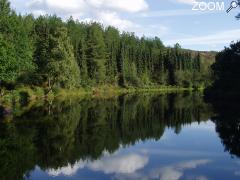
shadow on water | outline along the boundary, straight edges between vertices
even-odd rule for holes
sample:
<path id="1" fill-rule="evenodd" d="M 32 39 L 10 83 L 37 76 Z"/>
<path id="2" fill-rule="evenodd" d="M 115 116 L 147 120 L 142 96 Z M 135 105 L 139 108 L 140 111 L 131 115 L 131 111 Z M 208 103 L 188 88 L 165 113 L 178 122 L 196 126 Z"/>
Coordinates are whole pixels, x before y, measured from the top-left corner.
<path id="1" fill-rule="evenodd" d="M 67 101 L 59 103 L 55 103 L 32 109 L 20 117 L 14 117 L 13 122 L 1 122 L 0 127 L 0 169 L 1 179 L 22 179 L 29 176 L 29 174 L 37 165 L 43 170 L 58 168 L 74 163 L 80 160 L 95 160 L 100 158 L 104 152 L 113 153 L 121 147 L 125 147 L 133 145 L 138 142 L 150 139 L 160 140 L 166 128 L 173 128 L 176 134 L 180 133 L 183 126 L 195 122 L 208 121 L 211 116 L 211 109 L 208 104 L 203 102 L 202 94 L 192 94 L 146 95 L 126 95 L 104 100 L 96 99 L 77 101 Z M 233 154 L 239 156 L 239 121 L 240 113 L 233 114 L 229 111 L 224 111 L 220 108 L 215 108 L 216 112 L 220 110 L 223 113 L 217 113 L 213 120 L 216 125 L 216 129 L 223 143 L 228 151 Z M 236 108 L 230 110 L 237 110 Z"/>

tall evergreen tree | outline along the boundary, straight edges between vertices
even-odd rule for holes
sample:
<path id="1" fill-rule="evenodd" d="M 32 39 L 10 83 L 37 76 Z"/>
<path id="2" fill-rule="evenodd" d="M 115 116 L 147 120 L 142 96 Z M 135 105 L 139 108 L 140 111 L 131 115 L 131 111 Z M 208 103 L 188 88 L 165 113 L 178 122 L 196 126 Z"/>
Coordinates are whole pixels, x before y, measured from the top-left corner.
<path id="1" fill-rule="evenodd" d="M 117 75 L 118 77 L 117 70 L 117 59 L 118 53 L 120 46 L 120 34 L 118 30 L 116 28 L 112 27 L 107 27 L 106 31 L 105 32 L 105 41 L 107 53 L 106 62 L 106 66 L 107 70 L 106 74 L 108 82 L 111 83 L 117 83 Z"/>
<path id="2" fill-rule="evenodd" d="M 46 85 L 51 89 L 54 87 L 71 88 L 79 86 L 80 72 L 76 61 L 75 60 L 73 52 L 73 48 L 67 35 L 67 30 L 64 26 L 63 22 L 58 18 L 54 16 L 45 16 L 47 17 L 40 16 L 36 21 L 35 29 L 36 35 L 36 50 L 34 54 L 35 61 L 38 66 L 38 75 L 40 78 L 40 82 Z"/>
<path id="3" fill-rule="evenodd" d="M 100 84 L 105 82 L 106 76 L 105 78 L 106 72 L 106 65 L 105 67 L 106 61 L 106 48 L 104 40 L 103 30 L 101 26 L 102 25 L 100 25 L 96 23 L 92 23 L 88 28 L 87 43 L 87 48 L 86 52 L 87 54 L 88 70 L 89 76 L 93 82 Z"/>
<path id="4" fill-rule="evenodd" d="M 34 66 L 32 61 L 33 47 L 32 40 L 30 36 L 30 29 L 26 28 L 27 27 L 25 21 L 26 18 L 16 15 L 16 13 L 10 9 L 10 3 L 6 0 L 0 0 L 0 81 L 11 82 L 15 82 L 20 76 L 29 72 L 33 70 Z"/>

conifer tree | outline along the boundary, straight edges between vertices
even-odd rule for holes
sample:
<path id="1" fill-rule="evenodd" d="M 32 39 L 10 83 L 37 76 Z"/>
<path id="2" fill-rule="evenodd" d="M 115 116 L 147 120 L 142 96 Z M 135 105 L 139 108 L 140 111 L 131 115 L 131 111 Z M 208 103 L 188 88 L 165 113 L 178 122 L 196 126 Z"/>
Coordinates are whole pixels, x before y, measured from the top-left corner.
<path id="1" fill-rule="evenodd" d="M 100 25 L 96 23 L 92 23 L 89 27 L 88 29 L 87 42 L 87 47 L 86 51 L 88 68 L 89 77 L 90 77 L 92 81 L 98 84 L 100 84 L 104 83 L 106 76 L 105 78 L 106 72 L 106 65 L 105 67 L 106 61 L 106 49 L 104 40 L 103 31 L 101 25 Z"/>
<path id="2" fill-rule="evenodd" d="M 75 60 L 73 52 L 73 48 L 67 35 L 67 30 L 60 19 L 54 16 L 45 16 L 47 17 L 40 16 L 36 21 L 35 29 L 36 35 L 36 50 L 34 54 L 35 61 L 38 67 L 38 75 L 40 79 L 40 82 L 48 86 L 49 89 L 52 89 L 53 87 L 70 88 L 79 86 L 80 74 L 78 66 Z"/>
<path id="3" fill-rule="evenodd" d="M 14 82 L 22 75 L 32 71 L 34 67 L 32 60 L 33 48 L 32 39 L 31 39 L 29 30 L 26 25 L 23 17 L 16 15 L 16 13 L 10 9 L 10 3 L 6 0 L 0 0 L 0 81 L 10 82 Z"/>

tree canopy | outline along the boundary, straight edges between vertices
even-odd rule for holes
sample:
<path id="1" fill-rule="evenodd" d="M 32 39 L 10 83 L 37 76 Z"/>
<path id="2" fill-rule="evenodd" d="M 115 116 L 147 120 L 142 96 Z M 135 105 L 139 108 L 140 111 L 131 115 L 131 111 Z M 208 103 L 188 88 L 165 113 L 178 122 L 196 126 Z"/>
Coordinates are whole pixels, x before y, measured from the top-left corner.
<path id="1" fill-rule="evenodd" d="M 18 15 L 11 9 L 8 0 L 0 0 L 0 77 L 1 83 L 24 83 L 31 85 L 39 86 L 51 89 L 54 88 L 74 88 L 92 86 L 96 86 L 104 84 L 127 87 L 132 86 L 138 87 L 149 86 L 165 86 L 200 87 L 208 84 L 208 68 L 204 68 L 210 64 L 207 60 L 203 58 L 202 53 L 182 49 L 178 43 L 173 47 L 165 47 L 162 42 L 158 37 L 150 38 L 137 36 L 133 33 L 125 32 L 121 32 L 112 26 L 106 27 L 96 22 L 87 23 L 75 21 L 71 16 L 66 22 L 62 21 L 60 17 L 47 15 L 35 18 L 30 15 L 26 16 Z"/>

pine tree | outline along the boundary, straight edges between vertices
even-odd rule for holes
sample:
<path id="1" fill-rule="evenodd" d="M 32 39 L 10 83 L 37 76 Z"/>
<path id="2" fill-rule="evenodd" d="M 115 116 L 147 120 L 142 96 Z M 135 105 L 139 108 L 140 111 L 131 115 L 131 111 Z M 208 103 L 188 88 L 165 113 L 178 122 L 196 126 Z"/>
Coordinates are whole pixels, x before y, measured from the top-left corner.
<path id="1" fill-rule="evenodd" d="M 26 28 L 25 19 L 20 16 L 16 15 L 16 13 L 10 9 L 10 3 L 6 0 L 0 0 L 0 81 L 10 82 L 14 82 L 22 75 L 32 71 L 34 68 L 32 60 L 33 48 L 32 40 L 29 36 L 30 29 Z"/>
<path id="2" fill-rule="evenodd" d="M 106 67 L 107 71 L 106 74 L 108 82 L 113 84 L 117 83 L 117 57 L 120 46 L 120 35 L 118 30 L 113 27 L 108 27 L 105 32 L 105 41 L 107 53 L 106 62 Z"/>
<path id="3" fill-rule="evenodd" d="M 46 17 L 39 17 L 36 21 L 35 31 L 37 36 L 36 41 L 36 50 L 34 54 L 35 60 L 38 67 L 38 76 L 40 77 L 40 81 L 43 85 L 48 86 L 49 90 L 50 90 L 54 87 L 69 88 L 73 88 L 79 86 L 80 74 L 78 66 L 75 60 L 73 52 L 73 48 L 67 35 L 67 30 L 60 19 L 54 16 Z"/>
<path id="4" fill-rule="evenodd" d="M 86 49 L 87 60 L 88 70 L 89 76 L 93 82 L 98 83 L 96 84 L 101 84 L 105 82 L 106 70 L 106 65 L 105 67 L 106 59 L 106 49 L 104 41 L 103 31 L 101 26 L 99 24 L 95 23 L 92 23 L 88 29 L 87 42 L 87 51 Z"/>
<path id="5" fill-rule="evenodd" d="M 88 82 L 88 75 L 87 62 L 86 49 L 86 45 L 84 41 L 85 40 L 80 40 L 79 45 L 78 43 L 77 54 L 77 60 L 80 70 L 80 75 L 81 85 L 86 86 Z"/>

